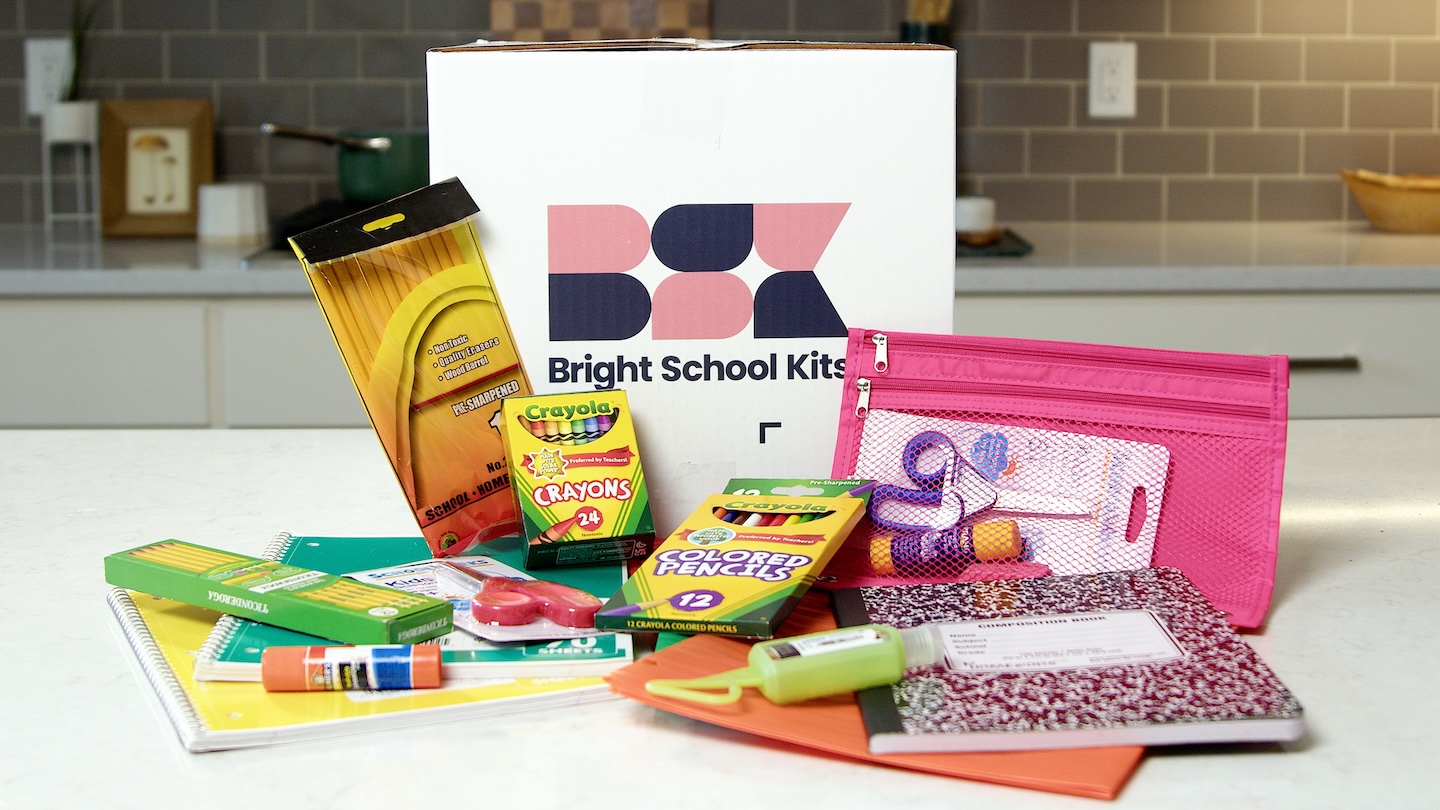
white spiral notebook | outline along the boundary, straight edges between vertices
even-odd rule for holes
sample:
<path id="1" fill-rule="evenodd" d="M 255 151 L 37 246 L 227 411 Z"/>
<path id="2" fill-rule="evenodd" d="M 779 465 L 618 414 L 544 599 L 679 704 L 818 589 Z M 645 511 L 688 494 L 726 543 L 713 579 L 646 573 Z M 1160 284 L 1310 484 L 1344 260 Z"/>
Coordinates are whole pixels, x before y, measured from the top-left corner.
<path id="1" fill-rule="evenodd" d="M 202 682 L 193 677 L 193 658 L 221 615 L 214 611 L 119 588 L 111 588 L 107 598 L 126 645 L 185 749 L 200 752 L 278 744 L 565 706 L 614 698 L 601 678 L 510 678 L 450 683 L 438 689 L 384 691 L 271 693 L 255 682 Z"/>

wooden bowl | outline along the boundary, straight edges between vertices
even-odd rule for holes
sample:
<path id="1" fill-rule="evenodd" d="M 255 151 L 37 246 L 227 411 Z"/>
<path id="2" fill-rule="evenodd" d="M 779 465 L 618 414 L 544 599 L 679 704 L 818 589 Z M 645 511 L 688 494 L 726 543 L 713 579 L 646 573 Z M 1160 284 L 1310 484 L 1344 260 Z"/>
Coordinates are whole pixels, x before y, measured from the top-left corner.
<path id="1" fill-rule="evenodd" d="M 1342 177 L 1373 226 L 1379 230 L 1403 233 L 1440 233 L 1440 175 L 1391 175 L 1360 169 L 1356 170 L 1341 170 Z"/>
<path id="2" fill-rule="evenodd" d="M 956 235 L 957 243 L 969 245 L 973 247 L 982 247 L 998 242 L 1004 233 L 1002 228 L 993 228 L 985 231 L 957 231 Z"/>

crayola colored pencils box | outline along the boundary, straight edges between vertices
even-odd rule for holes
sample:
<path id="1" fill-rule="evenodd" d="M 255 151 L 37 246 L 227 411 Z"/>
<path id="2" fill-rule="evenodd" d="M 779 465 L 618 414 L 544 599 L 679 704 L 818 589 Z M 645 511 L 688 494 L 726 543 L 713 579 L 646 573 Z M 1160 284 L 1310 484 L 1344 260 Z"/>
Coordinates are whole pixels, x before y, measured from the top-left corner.
<path id="1" fill-rule="evenodd" d="M 596 615 L 596 628 L 637 632 L 660 631 L 720 634 L 764 639 L 770 638 L 864 514 L 866 501 L 863 497 L 827 497 L 729 494 L 711 496 L 680 525 Z"/>
<path id="2" fill-rule="evenodd" d="M 325 226 L 295 236 L 291 240 L 348 371 L 420 529 L 434 556 L 458 555 L 476 543 L 512 533 L 519 527 L 497 423 L 503 397 L 529 394 L 532 390 L 472 221 L 478 209 L 460 181 L 452 179 L 426 187 Z"/>
<path id="3" fill-rule="evenodd" d="M 654 526 L 630 406 L 623 390 L 509 397 L 503 402 L 501 431 L 505 438 L 511 480 L 527 544 L 526 568 L 540 568 L 645 557 L 654 546 Z"/>
<path id="4" fill-rule="evenodd" d="M 445 634 L 452 629 L 453 607 L 448 601 L 354 581 L 339 576 L 175 540 L 167 540 L 108 555 L 104 559 L 105 580 L 110 584 L 349 644 L 414 643 Z"/>

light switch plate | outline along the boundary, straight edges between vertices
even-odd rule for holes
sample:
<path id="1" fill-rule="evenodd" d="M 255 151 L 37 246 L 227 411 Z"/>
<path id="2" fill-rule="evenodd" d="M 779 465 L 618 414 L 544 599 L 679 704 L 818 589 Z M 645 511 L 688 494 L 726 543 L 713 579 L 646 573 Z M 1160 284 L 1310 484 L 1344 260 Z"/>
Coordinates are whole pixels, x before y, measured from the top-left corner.
<path id="1" fill-rule="evenodd" d="M 1136 44 L 1132 42 L 1091 42 L 1089 48 L 1088 115 L 1093 118 L 1133 118 L 1136 114 Z"/>
<path id="2" fill-rule="evenodd" d="M 69 79 L 71 60 L 71 41 L 63 38 L 30 38 L 25 40 L 26 109 L 29 115 L 40 115 L 50 104 L 59 99 Z"/>

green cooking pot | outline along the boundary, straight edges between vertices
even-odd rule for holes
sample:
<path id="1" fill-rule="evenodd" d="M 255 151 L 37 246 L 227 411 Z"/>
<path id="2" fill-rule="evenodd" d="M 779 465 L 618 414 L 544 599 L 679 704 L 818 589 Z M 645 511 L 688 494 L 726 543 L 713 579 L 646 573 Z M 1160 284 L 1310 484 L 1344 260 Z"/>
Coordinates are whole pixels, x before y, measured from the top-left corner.
<path id="1" fill-rule="evenodd" d="M 267 123 L 261 125 L 261 131 L 268 135 L 299 138 L 338 146 L 338 180 L 341 192 L 347 200 L 364 203 L 381 203 L 429 184 L 428 152 L 428 133 L 424 130 L 383 130 L 343 131 L 337 134 L 302 128 Z"/>

